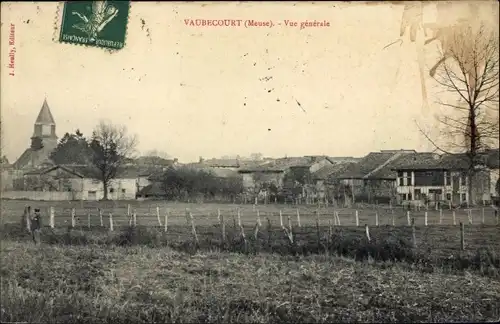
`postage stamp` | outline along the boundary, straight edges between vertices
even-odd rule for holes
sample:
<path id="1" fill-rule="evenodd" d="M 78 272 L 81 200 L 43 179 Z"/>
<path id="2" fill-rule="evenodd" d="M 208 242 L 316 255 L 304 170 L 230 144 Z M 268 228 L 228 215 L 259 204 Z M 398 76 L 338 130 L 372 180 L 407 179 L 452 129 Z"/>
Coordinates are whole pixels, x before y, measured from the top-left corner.
<path id="1" fill-rule="evenodd" d="M 127 29 L 130 1 L 66 1 L 62 11 L 62 17 L 60 24 L 59 42 L 85 45 L 90 46 L 101 47 L 109 49 L 119 49 L 124 48 Z"/>

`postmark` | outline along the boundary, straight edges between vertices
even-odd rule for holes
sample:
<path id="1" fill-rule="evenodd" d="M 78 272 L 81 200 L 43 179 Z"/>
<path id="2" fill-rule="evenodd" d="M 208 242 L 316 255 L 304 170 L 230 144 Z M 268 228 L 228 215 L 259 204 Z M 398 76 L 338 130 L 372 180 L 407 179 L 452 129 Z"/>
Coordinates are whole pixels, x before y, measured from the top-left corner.
<path id="1" fill-rule="evenodd" d="M 125 42 L 130 5 L 130 1 L 68 1 L 64 3 L 62 11 L 62 18 L 60 22 L 59 42 L 98 47 L 115 50 L 121 49 L 125 46 Z"/>

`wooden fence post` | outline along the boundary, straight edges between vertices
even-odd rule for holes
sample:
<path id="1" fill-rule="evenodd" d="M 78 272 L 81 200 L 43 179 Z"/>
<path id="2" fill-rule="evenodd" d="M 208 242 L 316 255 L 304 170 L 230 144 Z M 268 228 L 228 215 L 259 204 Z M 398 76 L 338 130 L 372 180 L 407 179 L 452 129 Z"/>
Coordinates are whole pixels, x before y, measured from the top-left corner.
<path id="1" fill-rule="evenodd" d="M 469 207 L 468 212 L 468 218 L 469 224 L 473 225 L 471 224 L 473 223 L 471 209 Z"/>
<path id="2" fill-rule="evenodd" d="M 221 240 L 223 244 L 225 243 L 226 235 L 225 224 L 224 217 L 222 214 L 220 218 L 221 232 Z"/>
<path id="3" fill-rule="evenodd" d="M 464 225 L 461 221 L 460 224 L 460 247 L 463 252 L 465 250 L 464 233 Z"/>
<path id="4" fill-rule="evenodd" d="M 53 230 L 55 227 L 55 218 L 54 207 L 50 207 L 49 210 L 50 215 L 49 218 L 50 216 L 49 223 L 50 226 Z"/>
<path id="5" fill-rule="evenodd" d="M 100 220 L 100 223 L 101 227 L 104 227 L 103 218 L 103 214 L 101 209 L 99 207 L 98 209 L 99 216 Z"/>
<path id="6" fill-rule="evenodd" d="M 90 211 L 87 216 L 88 225 L 88 229 L 92 228 L 91 227 L 91 216 Z"/>
<path id="7" fill-rule="evenodd" d="M 109 215 L 109 221 L 110 231 L 113 231 L 114 229 L 113 218 L 111 212 Z"/>
<path id="8" fill-rule="evenodd" d="M 318 252 L 321 245 L 321 241 L 320 226 L 319 216 L 319 212 L 317 210 L 316 217 L 316 222 L 317 236 L 318 250 Z"/>
<path id="9" fill-rule="evenodd" d="M 411 221 L 412 231 L 412 235 L 413 247 L 416 248 L 417 246 L 416 239 L 416 235 L 415 220 L 413 217 Z"/>
<path id="10" fill-rule="evenodd" d="M 339 227 L 341 225 L 339 216 L 339 212 L 337 210 L 335 213 L 336 221 Z"/>
<path id="11" fill-rule="evenodd" d="M 156 214 L 158 223 L 161 228 L 162 225 L 160 217 L 160 210 L 159 206 L 156 206 Z"/>
<path id="12" fill-rule="evenodd" d="M 128 219 L 130 219 L 132 215 L 131 214 L 131 209 L 130 204 L 127 204 L 127 215 Z"/>
<path id="13" fill-rule="evenodd" d="M 26 226 L 26 230 L 31 233 L 31 208 L 32 207 L 29 206 L 25 207 L 24 218 L 24 222 L 23 226 Z"/>
<path id="14" fill-rule="evenodd" d="M 191 223 L 193 236 L 194 236 L 196 244 L 198 245 L 199 243 L 197 234 L 194 220 L 193 216 L 191 212 L 189 212 L 189 215 Z"/>
<path id="15" fill-rule="evenodd" d="M 369 228 L 368 224 L 365 224 L 365 234 L 368 241 L 369 243 L 371 239 L 370 238 Z"/>
<path id="16" fill-rule="evenodd" d="M 355 210 L 355 216 L 356 226 L 359 227 L 359 217 L 358 210 Z"/>
<path id="17" fill-rule="evenodd" d="M 237 212 L 238 222 L 238 226 L 241 227 L 241 213 L 239 207 Z"/>
<path id="18" fill-rule="evenodd" d="M 75 226 L 75 208 L 72 208 L 71 211 L 71 227 L 74 228 Z"/>
<path id="19" fill-rule="evenodd" d="M 377 210 L 375 213 L 375 220 L 376 224 L 374 225 L 379 226 L 379 218 Z"/>
<path id="20" fill-rule="evenodd" d="M 482 211 L 482 225 L 486 224 L 485 223 L 485 211 L 483 206 Z"/>
<path id="21" fill-rule="evenodd" d="M 452 212 L 453 225 L 456 225 L 456 213 L 454 209 Z"/>
<path id="22" fill-rule="evenodd" d="M 442 224 L 443 212 L 441 207 L 439 210 L 439 223 L 440 225 Z"/>
<path id="23" fill-rule="evenodd" d="M 424 225 L 427 226 L 428 224 L 428 213 L 429 212 L 425 211 L 424 216 Z"/>
<path id="24" fill-rule="evenodd" d="M 301 227 L 300 216 L 300 212 L 298 208 L 297 209 L 297 221 L 298 227 Z"/>
<path id="25" fill-rule="evenodd" d="M 280 221 L 280 225 L 283 229 L 284 226 L 283 221 L 282 212 L 280 209 L 279 213 Z"/>
<path id="26" fill-rule="evenodd" d="M 260 213 L 258 209 L 257 212 L 257 224 L 260 226 L 262 226 L 261 222 Z"/>
<path id="27" fill-rule="evenodd" d="M 164 217 L 164 232 L 167 232 L 168 228 L 168 221 L 169 211 L 168 208 Z"/>
<path id="28" fill-rule="evenodd" d="M 137 214 L 135 209 L 132 215 L 133 219 L 133 226 L 136 227 L 137 225 Z M 161 227 L 161 223 L 160 221 L 160 225 Z"/>
<path id="29" fill-rule="evenodd" d="M 220 224 L 221 218 L 221 213 L 219 208 L 217 211 L 217 219 Z"/>
<path id="30" fill-rule="evenodd" d="M 407 220 L 408 226 L 411 226 L 410 215 L 410 211 L 407 211 Z"/>

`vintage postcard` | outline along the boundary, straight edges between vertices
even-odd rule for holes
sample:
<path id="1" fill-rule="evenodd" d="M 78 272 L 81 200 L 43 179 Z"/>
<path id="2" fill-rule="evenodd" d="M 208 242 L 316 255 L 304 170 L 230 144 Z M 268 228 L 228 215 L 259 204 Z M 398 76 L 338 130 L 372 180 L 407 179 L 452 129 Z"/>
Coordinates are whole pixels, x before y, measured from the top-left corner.
<path id="1" fill-rule="evenodd" d="M 472 322 L 500 320 L 499 121 L 499 2 L 471 1 L 290 2 L 157 2 L 119 1 L 2 2 L 0 46 L 1 106 L 0 323 L 92 323 L 107 322 L 168 323 L 217 323 Z"/>

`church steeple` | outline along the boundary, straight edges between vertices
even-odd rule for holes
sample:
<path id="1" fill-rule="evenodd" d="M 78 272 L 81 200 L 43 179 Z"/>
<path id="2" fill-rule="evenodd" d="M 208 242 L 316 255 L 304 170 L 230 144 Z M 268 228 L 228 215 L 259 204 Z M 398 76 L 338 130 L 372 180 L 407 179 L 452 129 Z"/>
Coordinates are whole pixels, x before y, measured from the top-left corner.
<path id="1" fill-rule="evenodd" d="M 36 120 L 34 124 L 34 130 L 32 138 L 32 149 L 41 149 L 40 145 L 41 146 L 46 147 L 52 149 L 56 147 L 57 145 L 56 124 L 47 102 L 46 98 L 45 98 L 42 106 Z"/>
<path id="2" fill-rule="evenodd" d="M 55 127 L 55 122 L 47 102 L 46 98 L 45 98 L 41 109 L 35 122 L 35 125 L 54 125 Z"/>

